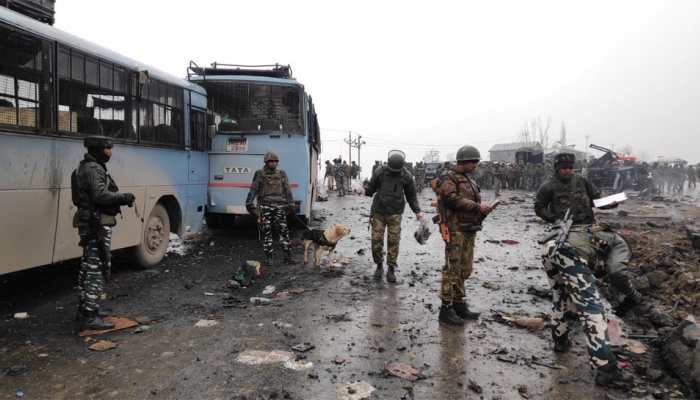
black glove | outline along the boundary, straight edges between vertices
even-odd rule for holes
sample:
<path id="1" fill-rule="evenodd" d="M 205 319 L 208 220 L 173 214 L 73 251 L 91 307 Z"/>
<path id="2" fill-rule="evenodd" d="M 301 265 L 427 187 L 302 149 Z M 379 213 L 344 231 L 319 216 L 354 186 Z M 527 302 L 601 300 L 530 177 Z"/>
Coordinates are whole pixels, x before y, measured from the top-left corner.
<path id="1" fill-rule="evenodd" d="M 134 204 L 135 200 L 135 195 L 131 193 L 122 193 L 120 204 L 121 202 L 121 205 L 126 205 L 131 208 Z"/>

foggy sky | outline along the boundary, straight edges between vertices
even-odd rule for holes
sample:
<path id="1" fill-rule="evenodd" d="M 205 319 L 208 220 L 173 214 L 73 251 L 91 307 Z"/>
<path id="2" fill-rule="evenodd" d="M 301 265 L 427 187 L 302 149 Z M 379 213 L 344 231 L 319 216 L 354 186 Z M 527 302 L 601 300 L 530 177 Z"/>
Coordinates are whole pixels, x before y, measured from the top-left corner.
<path id="1" fill-rule="evenodd" d="M 684 158 L 692 162 L 699 161 L 700 97 L 700 1 L 430 1 L 257 1 L 203 0 L 198 2 L 171 0 L 57 0 L 56 27 L 184 78 L 187 64 L 192 59 L 201 65 L 215 61 L 241 64 L 280 63 L 292 65 L 295 76 L 313 96 L 323 132 L 323 160 L 349 153 L 342 140 L 349 130 L 365 135 L 362 164 L 367 170 L 374 159 L 384 159 L 391 148 L 405 149 L 411 161 L 420 158 L 430 147 L 449 154 L 465 143 L 479 146 L 484 157 L 491 144 L 516 141 L 523 125 L 536 117 L 551 118 L 550 136 L 557 141 L 563 121 L 569 142 L 582 149 L 589 134 L 590 142 L 618 149 L 631 144 L 635 154 L 652 160 L 659 156 Z"/>

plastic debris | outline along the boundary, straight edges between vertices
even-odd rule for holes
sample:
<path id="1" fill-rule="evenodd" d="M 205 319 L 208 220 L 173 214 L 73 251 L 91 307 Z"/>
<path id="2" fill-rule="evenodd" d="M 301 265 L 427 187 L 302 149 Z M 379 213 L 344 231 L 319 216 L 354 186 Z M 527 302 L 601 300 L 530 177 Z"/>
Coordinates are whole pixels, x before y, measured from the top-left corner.
<path id="1" fill-rule="evenodd" d="M 310 369 L 313 367 L 313 363 L 311 362 L 295 361 L 293 360 L 289 360 L 284 362 L 284 364 L 283 364 L 285 368 L 297 371 L 306 370 Z"/>
<path id="2" fill-rule="evenodd" d="M 16 398 L 23 398 L 25 394 L 23 390 L 21 389 L 17 389 L 15 393 Z"/>
<path id="3" fill-rule="evenodd" d="M 620 325 L 618 320 L 612 318 L 608 320 L 608 331 L 607 329 L 608 334 L 609 344 L 612 346 L 622 346 L 621 334 L 621 330 Z"/>
<path id="4" fill-rule="evenodd" d="M 521 243 L 515 240 L 509 239 L 503 239 L 505 240 L 501 240 L 501 243 L 509 245 L 516 245 Z"/>
<path id="5" fill-rule="evenodd" d="M 104 319 L 105 321 L 113 324 L 114 328 L 103 330 L 89 330 L 81 331 L 79 334 L 80 337 L 83 337 L 97 335 L 130 328 L 140 325 L 137 322 L 127 318 L 121 317 L 105 317 Z"/>
<path id="6" fill-rule="evenodd" d="M 292 324 L 280 321 L 274 321 L 272 322 L 273 326 L 274 326 L 281 329 L 288 329 L 293 327 L 293 325 Z"/>
<path id="7" fill-rule="evenodd" d="M 363 381 L 359 381 L 354 383 L 342 384 L 337 384 L 336 388 L 337 400 L 360 400 L 369 398 L 376 389 L 368 383 Z"/>
<path id="8" fill-rule="evenodd" d="M 414 237 L 419 244 L 424 245 L 427 241 L 431 235 L 431 231 L 430 226 L 427 219 L 425 217 L 419 221 L 419 225 L 417 229 L 414 233 Z"/>
<path id="9" fill-rule="evenodd" d="M 27 319 L 29 318 L 29 314 L 26 312 L 17 312 L 19 313 L 15 313 L 14 316 L 15 319 Z"/>
<path id="10" fill-rule="evenodd" d="M 106 340 L 100 340 L 89 346 L 89 350 L 101 352 L 113 349 L 117 347 L 117 344 L 113 342 Z"/>
<path id="11" fill-rule="evenodd" d="M 385 370 L 390 374 L 397 377 L 411 381 L 416 381 L 419 377 L 418 372 L 415 368 L 408 364 L 404 363 L 390 363 L 386 365 Z"/>
<path id="12" fill-rule="evenodd" d="M 238 269 L 234 274 L 232 279 L 239 282 L 243 286 L 249 286 L 252 280 L 261 276 L 261 266 L 260 262 L 252 260 L 246 260 L 241 263 Z"/>
<path id="13" fill-rule="evenodd" d="M 249 365 L 256 365 L 280 363 L 286 363 L 284 362 L 295 360 L 296 357 L 293 353 L 279 350 L 268 351 L 250 350 L 246 350 L 239 354 L 236 360 L 237 362 Z"/>
<path id="14" fill-rule="evenodd" d="M 250 303 L 254 305 L 266 305 L 271 303 L 272 302 L 271 299 L 262 297 L 251 297 L 250 299 Z"/>
<path id="15" fill-rule="evenodd" d="M 211 327 L 215 326 L 219 324 L 219 322 L 215 320 L 207 320 L 204 319 L 200 320 L 193 326 L 198 327 L 202 327 L 204 328 Z"/>
<path id="16" fill-rule="evenodd" d="M 3 368 L 5 369 L 0 370 L 0 375 L 12 376 L 13 377 L 22 376 L 28 374 L 30 371 L 29 367 L 28 367 L 24 365 L 16 365 L 8 368 Z"/>
<path id="17" fill-rule="evenodd" d="M 262 292 L 263 295 L 269 295 L 275 292 L 276 291 L 276 287 L 272 285 L 267 285 Z"/>

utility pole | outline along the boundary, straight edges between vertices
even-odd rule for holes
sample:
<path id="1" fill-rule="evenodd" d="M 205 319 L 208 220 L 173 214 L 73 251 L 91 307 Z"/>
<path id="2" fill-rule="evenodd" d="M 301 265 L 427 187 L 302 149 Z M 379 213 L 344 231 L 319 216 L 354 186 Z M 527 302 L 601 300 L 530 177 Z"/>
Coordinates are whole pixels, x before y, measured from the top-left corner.
<path id="1" fill-rule="evenodd" d="M 352 137 L 352 133 L 353 132 L 349 131 L 348 138 L 343 140 L 348 144 L 348 154 L 349 158 L 348 160 L 348 164 L 350 164 L 352 160 L 352 156 L 351 152 L 353 145 Z"/>
<path id="2" fill-rule="evenodd" d="M 361 140 L 362 136 L 358 134 L 355 140 L 352 139 L 352 132 L 349 132 L 349 135 L 347 139 L 344 139 L 344 142 L 348 144 L 348 152 L 349 158 L 348 163 L 351 164 L 352 162 L 352 148 L 356 148 L 358 152 L 358 166 L 362 165 L 361 164 L 360 154 L 362 145 L 366 144 L 366 142 Z"/>
<path id="3" fill-rule="evenodd" d="M 361 146 L 367 143 L 361 139 L 363 135 L 358 135 L 357 140 L 356 138 L 355 146 L 357 149 L 358 161 L 358 165 L 360 168 L 360 174 L 357 176 L 361 179 Z"/>

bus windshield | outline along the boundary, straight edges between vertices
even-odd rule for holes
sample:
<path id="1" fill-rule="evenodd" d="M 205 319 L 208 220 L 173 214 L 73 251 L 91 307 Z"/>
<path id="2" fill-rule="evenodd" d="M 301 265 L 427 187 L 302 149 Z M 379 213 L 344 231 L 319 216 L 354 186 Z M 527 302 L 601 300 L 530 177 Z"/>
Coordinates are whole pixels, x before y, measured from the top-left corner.
<path id="1" fill-rule="evenodd" d="M 222 134 L 241 133 L 262 133 L 279 132 L 295 134 L 303 134 L 303 127 L 301 107 L 301 92 L 298 87 L 245 82 L 211 81 L 198 82 L 207 89 L 210 109 L 213 113 L 218 132 Z"/>

